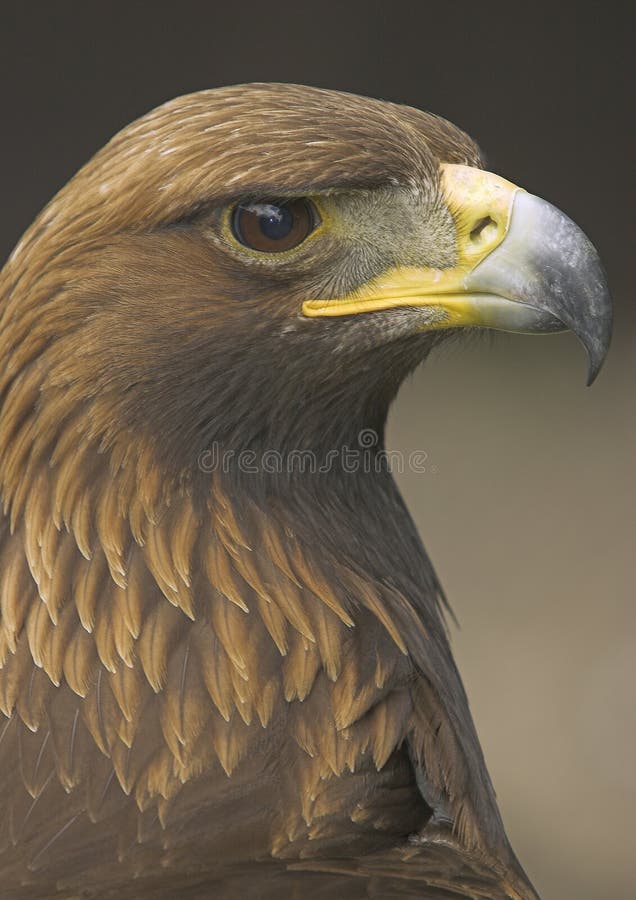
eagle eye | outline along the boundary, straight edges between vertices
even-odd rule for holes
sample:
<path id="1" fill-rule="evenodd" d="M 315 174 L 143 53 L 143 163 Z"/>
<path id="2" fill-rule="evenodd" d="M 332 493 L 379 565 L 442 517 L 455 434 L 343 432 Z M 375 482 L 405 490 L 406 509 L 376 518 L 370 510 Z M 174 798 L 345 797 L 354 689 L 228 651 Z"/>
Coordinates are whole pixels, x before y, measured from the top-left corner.
<path id="1" fill-rule="evenodd" d="M 234 235 L 239 242 L 250 249 L 266 253 L 277 253 L 287 251 L 300 245 L 316 227 L 319 221 L 315 208 L 309 200 L 302 198 L 287 200 L 267 200 L 237 205 L 233 211 L 231 219 Z"/>

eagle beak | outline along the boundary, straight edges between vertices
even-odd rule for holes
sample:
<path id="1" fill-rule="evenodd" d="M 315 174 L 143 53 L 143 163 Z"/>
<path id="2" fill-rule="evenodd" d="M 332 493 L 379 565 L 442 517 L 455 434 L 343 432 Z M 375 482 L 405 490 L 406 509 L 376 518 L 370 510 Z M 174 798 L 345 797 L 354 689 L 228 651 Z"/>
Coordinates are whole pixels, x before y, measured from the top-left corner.
<path id="1" fill-rule="evenodd" d="M 331 300 L 308 300 L 302 307 L 306 316 L 337 316 L 402 307 L 430 307 L 432 317 L 424 329 L 478 326 L 519 333 L 541 333 L 572 330 L 585 346 L 589 360 L 588 385 L 596 378 L 610 343 L 612 316 L 611 300 L 603 267 L 594 247 L 582 231 L 557 208 L 494 174 L 468 166 L 446 164 L 441 167 L 442 190 L 455 225 L 456 265 L 442 269 L 407 267 L 393 268 L 347 297 Z"/>

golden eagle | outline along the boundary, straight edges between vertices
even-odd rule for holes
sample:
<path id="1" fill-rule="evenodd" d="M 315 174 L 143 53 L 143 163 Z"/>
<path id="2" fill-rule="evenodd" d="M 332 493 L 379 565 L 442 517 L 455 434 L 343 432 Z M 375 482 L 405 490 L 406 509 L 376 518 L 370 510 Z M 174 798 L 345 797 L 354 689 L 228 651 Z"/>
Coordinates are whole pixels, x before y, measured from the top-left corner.
<path id="1" fill-rule="evenodd" d="M 480 151 L 466 135 L 443 119 L 403 106 L 299 85 L 255 84 L 194 93 L 165 104 L 123 130 L 64 187 L 26 232 L 0 275 L 0 879 L 3 898 L 219 898 L 327 897 L 536 898 L 509 845 L 445 630 L 443 592 L 389 471 L 382 440 L 387 411 L 404 378 L 457 328 L 485 327 L 525 333 L 572 329 L 587 347 L 593 378 L 610 342 L 610 302 L 598 256 L 581 231 L 554 207 L 481 168 Z"/>

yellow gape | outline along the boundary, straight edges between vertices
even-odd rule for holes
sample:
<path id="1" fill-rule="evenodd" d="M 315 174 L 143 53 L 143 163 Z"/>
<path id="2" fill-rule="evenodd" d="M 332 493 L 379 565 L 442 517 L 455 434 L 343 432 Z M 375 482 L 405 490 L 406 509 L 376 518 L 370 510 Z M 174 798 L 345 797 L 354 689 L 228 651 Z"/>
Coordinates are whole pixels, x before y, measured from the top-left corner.
<path id="1" fill-rule="evenodd" d="M 425 327 L 432 328 L 491 324 L 491 317 L 482 303 L 478 301 L 474 287 L 467 284 L 467 278 L 477 265 L 502 243 L 509 230 L 514 199 L 520 188 L 495 174 L 465 165 L 443 164 L 441 168 L 443 193 L 455 223 L 456 235 L 456 265 L 451 268 L 400 267 L 391 269 L 350 295 L 332 300 L 308 300 L 303 305 L 303 313 L 309 317 L 346 315 L 402 307 L 424 306 L 441 308 L 445 314 Z"/>

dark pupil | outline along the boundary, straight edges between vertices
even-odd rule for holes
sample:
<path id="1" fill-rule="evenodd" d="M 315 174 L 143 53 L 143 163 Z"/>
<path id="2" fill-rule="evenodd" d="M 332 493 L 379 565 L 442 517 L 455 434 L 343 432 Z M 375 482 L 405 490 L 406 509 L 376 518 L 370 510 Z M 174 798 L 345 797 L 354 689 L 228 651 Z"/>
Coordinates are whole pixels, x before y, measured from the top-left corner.
<path id="1" fill-rule="evenodd" d="M 294 221 L 292 213 L 287 207 L 270 204 L 251 207 L 250 211 L 254 212 L 258 217 L 260 229 L 263 235 L 269 239 L 275 241 L 280 240 L 288 236 L 292 229 Z"/>

